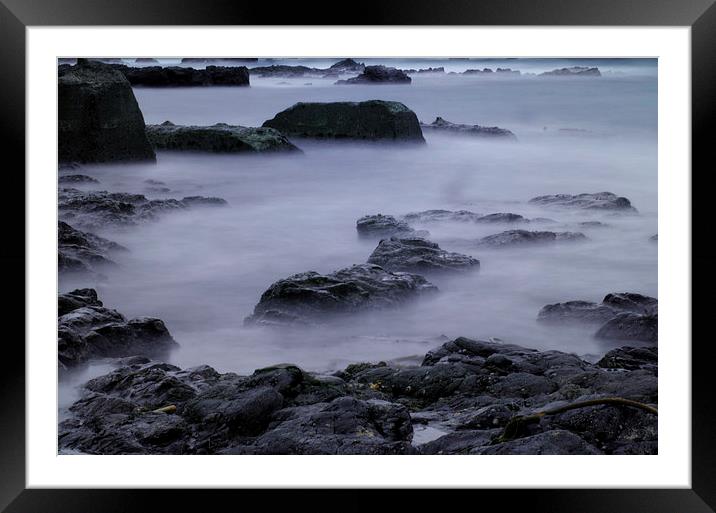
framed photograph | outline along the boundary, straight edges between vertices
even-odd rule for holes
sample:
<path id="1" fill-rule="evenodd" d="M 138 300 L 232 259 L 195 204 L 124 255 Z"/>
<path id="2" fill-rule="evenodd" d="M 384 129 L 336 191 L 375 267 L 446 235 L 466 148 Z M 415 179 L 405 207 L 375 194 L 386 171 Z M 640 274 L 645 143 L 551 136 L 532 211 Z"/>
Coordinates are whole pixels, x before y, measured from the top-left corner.
<path id="1" fill-rule="evenodd" d="M 355 510 L 373 507 L 377 489 L 404 489 L 416 505 L 445 504 L 438 489 L 459 489 L 467 500 L 493 499 L 540 511 L 709 512 L 716 507 L 710 343 L 693 328 L 708 316 L 711 250 L 692 224 L 706 224 L 709 187 L 706 165 L 714 106 L 716 9 L 710 0 L 683 2 L 457 2 L 443 7 L 421 2 L 363 5 L 350 26 L 291 6 L 286 11 L 213 2 L 166 3 L 2 1 L 3 110 L 6 169 L 8 243 L 2 249 L 16 305 L 6 324 L 16 329 L 3 374 L 0 507 L 9 512 L 195 510 L 216 497 L 241 502 L 267 488 L 294 506 L 310 506 L 340 489 Z"/>

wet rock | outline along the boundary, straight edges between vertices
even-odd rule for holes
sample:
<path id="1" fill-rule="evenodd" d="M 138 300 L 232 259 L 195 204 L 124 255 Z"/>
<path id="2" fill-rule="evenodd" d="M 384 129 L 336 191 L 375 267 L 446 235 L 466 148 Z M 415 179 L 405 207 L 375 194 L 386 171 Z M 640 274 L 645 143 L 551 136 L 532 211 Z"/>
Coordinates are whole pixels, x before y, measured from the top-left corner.
<path id="1" fill-rule="evenodd" d="M 349 79 L 336 81 L 336 84 L 344 85 L 349 84 L 380 84 L 391 83 L 410 84 L 412 80 L 408 75 L 401 70 L 392 67 L 388 67 L 381 65 L 366 66 L 362 74 Z"/>
<path id="2" fill-rule="evenodd" d="M 222 198 L 215 197 L 193 196 L 190 196 L 182 198 L 181 203 L 189 207 L 198 206 L 223 206 L 228 204 L 228 202 Z"/>
<path id="3" fill-rule="evenodd" d="M 627 312 L 618 315 L 603 325 L 596 333 L 594 337 L 605 339 L 643 341 L 656 343 L 658 340 L 658 315 L 645 315 Z"/>
<path id="4" fill-rule="evenodd" d="M 473 136 L 482 137 L 496 137 L 501 138 L 516 139 L 515 135 L 509 130 L 497 127 L 489 127 L 477 125 L 459 124 L 447 121 L 441 117 L 437 117 L 431 124 L 421 122 L 420 126 L 423 129 Z"/>
<path id="5" fill-rule="evenodd" d="M 170 66 L 156 66 L 134 67 L 119 64 L 111 66 L 114 70 L 122 74 L 132 86 L 159 87 L 231 86 L 249 86 L 249 70 L 244 66 L 207 66 L 203 69 L 195 69 L 190 67 Z"/>
<path id="6" fill-rule="evenodd" d="M 58 183 L 63 184 L 90 184 L 101 183 L 96 179 L 86 175 L 74 174 L 72 175 L 60 175 L 58 178 Z"/>
<path id="7" fill-rule="evenodd" d="M 130 85 L 123 75 L 108 65 L 79 58 L 78 64 L 58 70 L 58 158 L 60 162 L 100 162 L 130 160 L 155 160 L 155 154 L 145 134 L 144 120 Z"/>
<path id="8" fill-rule="evenodd" d="M 547 305 L 541 309 L 538 315 L 538 320 L 555 323 L 568 322 L 578 322 L 602 324 L 615 316 L 619 312 L 611 306 L 592 302 L 577 300 Z"/>
<path id="9" fill-rule="evenodd" d="M 500 434 L 500 430 L 491 430 L 458 431 L 444 435 L 419 447 L 420 454 L 468 454 L 474 449 L 485 446 L 490 444 L 492 439 Z"/>
<path id="10" fill-rule="evenodd" d="M 119 193 L 111 193 L 107 191 L 82 191 L 72 188 L 60 188 L 58 196 L 58 209 L 60 219 L 67 221 L 83 229 L 91 230 L 108 226 L 133 226 L 144 222 L 153 220 L 167 212 L 180 211 L 199 205 L 220 205 L 224 203 L 218 198 L 188 197 L 183 200 L 169 199 L 155 199 L 151 200 L 140 194 Z"/>
<path id="11" fill-rule="evenodd" d="M 75 229 L 63 221 L 58 221 L 58 269 L 59 273 L 70 272 L 99 272 L 104 267 L 117 265 L 108 257 L 113 253 L 127 250 L 123 246 L 111 241 L 88 232 L 84 232 Z"/>
<path id="12" fill-rule="evenodd" d="M 567 208 L 598 210 L 604 210 L 628 212 L 637 212 L 626 197 L 619 197 L 610 192 L 601 192 L 599 193 L 585 193 L 576 195 L 564 194 L 548 195 L 536 197 L 529 200 L 529 203 L 545 206 Z"/>
<path id="13" fill-rule="evenodd" d="M 658 347 L 631 347 L 627 346 L 612 350 L 605 354 L 596 364 L 600 367 L 610 369 L 622 369 L 631 370 L 644 369 L 657 373 L 658 353 Z"/>
<path id="14" fill-rule="evenodd" d="M 300 102 L 279 113 L 272 119 L 264 122 L 263 126 L 273 128 L 289 136 L 316 138 L 341 138 L 371 140 L 384 140 L 425 142 L 416 114 L 400 102 L 376 100 L 359 102 L 306 103 Z"/>
<path id="15" fill-rule="evenodd" d="M 410 227 L 406 222 L 389 215 L 377 214 L 373 215 L 366 215 L 357 220 L 356 227 L 359 235 L 363 237 L 378 238 L 382 238 L 396 236 L 417 236 L 419 232 Z M 427 232 L 421 232 L 427 236 Z"/>
<path id="16" fill-rule="evenodd" d="M 421 238 L 402 238 L 392 237 L 388 239 L 383 239 L 368 259 L 368 263 L 378 265 L 389 271 L 402 271 L 420 273 L 457 272 L 478 269 L 480 264 L 478 260 L 470 256 L 443 250 L 437 244 Z"/>
<path id="17" fill-rule="evenodd" d="M 601 451 L 577 435 L 569 431 L 557 429 L 506 442 L 476 448 L 470 451 L 470 454 L 501 455 L 509 454 L 514 455 L 564 455 L 577 454 L 584 455 L 603 454 Z"/>
<path id="18" fill-rule="evenodd" d="M 477 247 L 501 248 L 528 245 L 535 245 L 548 243 L 552 243 L 558 241 L 578 241 L 587 239 L 584 234 L 577 232 L 561 232 L 539 231 L 517 230 L 510 230 L 491 235 L 484 237 L 477 241 Z"/>
<path id="19" fill-rule="evenodd" d="M 636 293 L 623 292 L 625 293 L 610 293 L 605 296 L 602 303 L 618 310 L 642 314 L 656 314 L 658 311 L 658 300 L 655 298 Z"/>
<path id="20" fill-rule="evenodd" d="M 596 77 L 601 76 L 600 70 L 596 67 L 572 66 L 574 67 L 561 68 L 546 72 L 541 73 L 540 76 L 589 76 Z"/>
<path id="21" fill-rule="evenodd" d="M 274 415 L 268 431 L 257 438 L 250 445 L 231 448 L 223 452 L 230 454 L 406 454 L 412 452 L 410 441 L 412 434 L 412 427 L 408 410 L 402 405 L 380 400 L 360 400 L 350 397 L 339 397 L 330 402 L 291 408 L 279 411 Z"/>
<path id="22" fill-rule="evenodd" d="M 177 346 L 163 322 L 159 319 L 144 317 L 128 320 L 119 312 L 104 307 L 93 289 L 80 289 L 58 296 L 58 359 L 62 367 L 69 368 L 84 363 L 93 358 L 116 357 L 139 355 L 152 357 L 165 355 Z"/>
<path id="23" fill-rule="evenodd" d="M 157 149 L 187 151 L 205 151 L 219 153 L 301 151 L 276 129 L 268 128 L 258 128 L 237 126 L 220 123 L 210 126 L 179 126 L 166 121 L 159 125 L 150 125 L 146 127 L 147 135 L 152 145 Z"/>
<path id="24" fill-rule="evenodd" d="M 297 274 L 275 282 L 263 294 L 252 315 L 246 318 L 246 323 L 265 325 L 300 324 L 311 324 L 334 317 L 400 306 L 419 297 L 436 292 L 437 288 L 420 275 L 389 272 L 376 265 L 368 264 L 360 264 L 325 275 L 311 271 Z"/>

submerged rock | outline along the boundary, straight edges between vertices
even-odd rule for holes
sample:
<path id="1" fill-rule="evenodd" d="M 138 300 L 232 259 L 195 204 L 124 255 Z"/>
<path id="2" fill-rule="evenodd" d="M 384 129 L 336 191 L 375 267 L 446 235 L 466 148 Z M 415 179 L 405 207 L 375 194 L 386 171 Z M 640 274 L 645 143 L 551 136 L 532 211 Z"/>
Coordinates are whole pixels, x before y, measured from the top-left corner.
<path id="1" fill-rule="evenodd" d="M 395 236 L 417 236 L 428 233 L 424 231 L 418 232 L 408 225 L 405 221 L 399 220 L 392 216 L 379 214 L 373 215 L 366 215 L 357 220 L 356 227 L 358 234 L 363 237 L 378 238 L 383 238 Z"/>
<path id="2" fill-rule="evenodd" d="M 188 197 L 181 200 L 173 199 L 159 199 L 149 200 L 144 195 L 124 193 L 112 193 L 105 191 L 82 191 L 71 188 L 60 188 L 58 198 L 58 209 L 60 219 L 72 222 L 75 226 L 90 230 L 110 225 L 119 226 L 132 226 L 146 221 L 153 220 L 166 212 L 183 210 L 198 205 L 225 205 L 225 201 L 219 198 L 207 198 L 198 196 Z"/>
<path id="3" fill-rule="evenodd" d="M 274 325 L 289 324 L 313 324 L 333 317 L 397 307 L 427 294 L 436 292 L 437 288 L 421 276 L 402 272 L 389 272 L 379 266 L 370 264 L 360 264 L 325 275 L 312 271 L 296 274 L 273 283 L 263 294 L 252 315 L 245 319 L 246 324 Z"/>
<path id="4" fill-rule="evenodd" d="M 220 123 L 210 126 L 181 126 L 175 125 L 168 120 L 159 125 L 148 125 L 146 129 L 149 140 L 156 149 L 169 150 L 222 152 L 220 153 L 301 151 L 276 129 L 268 128 L 245 127 Z"/>
<path id="5" fill-rule="evenodd" d="M 648 342 L 658 342 L 658 299 L 635 293 L 611 293 L 606 295 L 601 304 L 584 301 L 571 301 L 547 305 L 541 309 L 538 315 L 538 320 L 553 323 L 593 323 L 601 325 L 595 336 L 599 338 L 622 340 L 632 340 Z"/>
<path id="6" fill-rule="evenodd" d="M 477 241 L 477 246 L 481 247 L 498 248 L 510 247 L 524 245 L 532 245 L 550 243 L 558 241 L 575 241 L 586 240 L 587 238 L 584 234 L 577 232 L 561 232 L 539 231 L 517 230 L 510 230 L 487 236 L 482 238 Z"/>
<path id="7" fill-rule="evenodd" d="M 244 66 L 207 66 L 203 69 L 195 69 L 190 67 L 170 66 L 158 66 L 132 67 L 124 65 L 112 65 L 114 69 L 124 75 L 132 86 L 158 87 L 218 86 L 249 86 L 249 70 Z"/>
<path id="8" fill-rule="evenodd" d="M 58 70 L 58 158 L 60 162 L 101 162 L 131 160 L 155 160 L 155 154 L 146 136 L 144 120 L 130 85 L 123 75 L 108 65 L 79 58 L 78 63 Z"/>
<path id="9" fill-rule="evenodd" d="M 507 138 L 516 140 L 515 135 L 509 130 L 497 127 L 489 127 L 477 125 L 459 124 L 447 121 L 438 116 L 433 123 L 420 123 L 422 129 L 441 131 L 473 136 L 484 137 L 494 137 Z"/>
<path id="10" fill-rule="evenodd" d="M 429 210 L 409 213 L 403 216 L 403 219 L 408 222 L 426 223 L 441 222 L 478 222 L 476 221 L 484 216 L 467 210 L 453 211 L 437 209 L 432 210 Z"/>
<path id="11" fill-rule="evenodd" d="M 548 195 L 536 197 L 529 200 L 529 203 L 546 206 L 566 208 L 586 209 L 595 210 L 608 210 L 636 212 L 636 210 L 627 198 L 618 196 L 610 192 L 602 192 L 598 193 L 585 193 L 576 195 L 564 194 Z"/>
<path id="12" fill-rule="evenodd" d="M 415 113 L 399 102 L 376 100 L 359 102 L 306 103 L 300 102 L 279 113 L 272 119 L 264 122 L 263 126 L 273 128 L 289 136 L 316 138 L 340 138 L 374 140 L 385 140 L 425 142 Z"/>
<path id="13" fill-rule="evenodd" d="M 58 272 L 62 273 L 71 272 L 98 272 L 104 267 L 117 265 L 109 257 L 113 252 L 126 251 L 124 247 L 114 242 L 88 232 L 84 232 L 75 229 L 63 221 L 58 221 Z"/>
<path id="14" fill-rule="evenodd" d="M 408 75 L 401 70 L 392 67 L 388 67 L 381 65 L 366 66 L 362 74 L 349 79 L 336 81 L 336 84 L 344 85 L 345 84 L 363 84 L 367 83 L 372 84 L 397 83 L 406 84 L 410 84 L 412 80 Z"/>
<path id="15" fill-rule="evenodd" d="M 60 294 L 58 298 L 58 359 L 61 371 L 86 362 L 92 358 L 113 357 L 120 357 L 138 355 L 154 357 L 165 355 L 177 345 L 160 319 L 145 317 L 128 320 L 119 312 L 104 307 L 93 289 L 79 289 L 66 294 Z"/>
<path id="16" fill-rule="evenodd" d="M 572 67 L 556 69 L 551 71 L 541 73 L 540 76 L 601 76 L 600 70 L 596 67 L 574 66 Z"/>
<path id="17" fill-rule="evenodd" d="M 402 238 L 393 237 L 381 241 L 368 259 L 368 263 L 378 265 L 389 271 L 402 271 L 420 273 L 455 272 L 478 269 L 480 264 L 479 260 L 464 254 L 449 252 L 442 249 L 436 243 L 420 238 Z"/>

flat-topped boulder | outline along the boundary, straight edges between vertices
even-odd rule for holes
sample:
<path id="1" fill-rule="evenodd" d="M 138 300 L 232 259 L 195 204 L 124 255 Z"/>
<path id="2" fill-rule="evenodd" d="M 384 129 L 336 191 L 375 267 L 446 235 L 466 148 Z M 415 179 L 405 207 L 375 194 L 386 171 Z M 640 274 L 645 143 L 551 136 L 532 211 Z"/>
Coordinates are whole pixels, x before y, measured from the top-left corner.
<path id="1" fill-rule="evenodd" d="M 149 317 L 143 317 L 127 320 L 121 313 L 103 306 L 94 289 L 79 289 L 58 296 L 58 363 L 63 371 L 97 358 L 140 355 L 152 357 L 163 356 L 178 346 L 161 320 Z"/>
<path id="2" fill-rule="evenodd" d="M 145 133 L 145 123 L 130 84 L 124 76 L 109 65 L 80 58 L 75 66 L 65 66 L 58 70 L 58 158 L 60 162 L 98 162 L 154 160 L 155 155 Z"/>
<path id="3" fill-rule="evenodd" d="M 368 259 L 369 263 L 378 265 L 389 271 L 402 271 L 426 274 L 431 273 L 458 272 L 479 269 L 480 261 L 467 255 L 443 250 L 436 243 L 420 238 L 402 238 L 393 237 L 381 241 Z"/>
<path id="4" fill-rule="evenodd" d="M 427 231 L 417 231 L 408 225 L 406 221 L 396 219 L 394 216 L 380 214 L 368 215 L 364 216 L 358 219 L 356 223 L 356 228 L 358 233 L 361 237 L 374 238 L 383 238 L 395 236 L 407 236 L 428 235 Z"/>
<path id="5" fill-rule="evenodd" d="M 301 151 L 278 131 L 272 128 L 258 127 L 246 127 L 221 123 L 209 126 L 182 126 L 166 121 L 158 125 L 147 125 L 146 129 L 149 140 L 156 149 L 180 151 L 203 151 L 220 153 L 252 152 L 250 153 L 268 152 Z"/>
<path id="6" fill-rule="evenodd" d="M 316 324 L 334 317 L 398 307 L 422 296 L 436 292 L 437 288 L 420 275 L 401 272 L 389 272 L 377 265 L 369 264 L 359 264 L 325 275 L 312 271 L 296 274 L 273 283 L 262 295 L 259 302 L 254 309 L 254 313 L 244 321 L 248 324 L 271 325 L 294 324 Z"/>
<path id="7" fill-rule="evenodd" d="M 587 239 L 585 235 L 579 232 L 562 232 L 540 231 L 516 230 L 509 230 L 503 232 L 487 236 L 480 239 L 476 243 L 478 247 L 501 248 L 528 245 L 534 245 L 550 243 L 561 241 L 581 241 Z"/>
<path id="8" fill-rule="evenodd" d="M 279 113 L 273 119 L 265 121 L 263 126 L 278 129 L 281 133 L 291 136 L 311 138 L 379 140 L 393 141 L 424 142 L 417 115 L 402 103 L 391 101 L 371 100 L 360 102 L 298 103 Z"/>
<path id="9" fill-rule="evenodd" d="M 574 76 L 598 77 L 602 75 L 597 67 L 574 66 L 570 67 L 561 68 L 541 73 L 540 76 L 558 76 L 562 77 L 567 76 L 571 77 Z"/>
<path id="10" fill-rule="evenodd" d="M 342 85 L 357 84 L 409 84 L 413 81 L 406 73 L 393 67 L 388 67 L 381 65 L 366 66 L 362 74 L 349 79 L 336 81 L 336 84 Z"/>
<path id="11" fill-rule="evenodd" d="M 91 273 L 100 272 L 103 268 L 116 265 L 110 258 L 112 253 L 128 250 L 115 242 L 90 233 L 77 230 L 63 221 L 58 221 L 58 273 L 75 272 Z"/>
<path id="12" fill-rule="evenodd" d="M 186 87 L 209 86 L 250 86 L 249 70 L 244 66 L 207 66 L 201 70 L 190 67 L 172 66 L 152 66 L 134 67 L 118 64 L 111 66 L 117 71 L 123 74 L 131 85 L 149 87 Z"/>
<path id="13" fill-rule="evenodd" d="M 636 212 L 629 199 L 622 197 L 610 192 L 600 192 L 598 193 L 584 193 L 576 195 L 566 194 L 545 195 L 536 197 L 529 200 L 529 203 L 543 206 L 576 209 L 601 210 L 608 210 L 628 212 Z"/>
<path id="14" fill-rule="evenodd" d="M 498 127 L 491 127 L 476 125 L 453 123 L 446 120 L 441 117 L 437 117 L 431 124 L 421 122 L 421 128 L 429 130 L 479 137 L 498 138 L 502 138 L 516 140 L 515 135 L 509 130 Z"/>

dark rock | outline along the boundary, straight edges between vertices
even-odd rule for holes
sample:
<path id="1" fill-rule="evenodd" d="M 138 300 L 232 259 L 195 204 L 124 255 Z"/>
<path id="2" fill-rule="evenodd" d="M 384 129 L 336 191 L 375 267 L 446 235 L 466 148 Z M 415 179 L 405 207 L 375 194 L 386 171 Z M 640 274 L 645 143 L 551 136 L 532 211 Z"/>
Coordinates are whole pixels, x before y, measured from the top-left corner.
<path id="1" fill-rule="evenodd" d="M 325 275 L 310 271 L 294 275 L 276 282 L 264 292 L 252 315 L 246 318 L 248 324 L 276 325 L 287 324 L 310 324 L 333 317 L 374 310 L 396 307 L 429 293 L 434 293 L 438 289 L 421 276 L 407 273 L 394 273 L 386 271 L 377 265 L 360 264 Z"/>
<path id="2" fill-rule="evenodd" d="M 564 455 L 577 454 L 584 455 L 603 454 L 600 450 L 588 443 L 584 439 L 569 431 L 556 429 L 527 437 L 487 446 L 478 447 L 470 451 L 470 454 L 501 455 L 509 454 L 514 455 Z"/>
<path id="3" fill-rule="evenodd" d="M 223 206 L 228 204 L 228 202 L 222 198 L 214 197 L 192 196 L 187 196 L 189 197 L 184 197 L 181 201 L 184 205 L 192 207 L 197 206 Z"/>
<path id="4" fill-rule="evenodd" d="M 396 236 L 416 236 L 418 233 L 405 222 L 389 215 L 377 214 L 375 215 L 366 215 L 357 220 L 356 227 L 359 235 L 364 237 L 381 238 Z"/>
<path id="5" fill-rule="evenodd" d="M 217 57 L 215 58 L 182 58 L 180 63 L 201 63 L 205 64 L 215 62 L 232 62 L 241 63 L 256 62 L 260 59 L 256 58 L 250 58 L 246 57 L 238 58 Z"/>
<path id="6" fill-rule="evenodd" d="M 646 315 L 626 312 L 619 314 L 606 323 L 599 329 L 595 335 L 598 338 L 620 340 L 630 340 L 652 342 L 657 342 L 658 338 L 658 314 L 650 315 Z"/>
<path id="7" fill-rule="evenodd" d="M 101 183 L 96 179 L 86 175 L 60 175 L 58 178 L 58 183 L 62 184 L 73 183 L 77 184 L 88 183 Z"/>
<path id="8" fill-rule="evenodd" d="M 134 62 L 136 63 L 151 64 L 159 64 L 158 60 L 154 58 L 136 58 Z"/>
<path id="9" fill-rule="evenodd" d="M 401 405 L 379 400 L 360 400 L 350 397 L 339 397 L 330 402 L 286 409 L 276 413 L 268 430 L 249 445 L 230 448 L 223 453 L 232 454 L 404 454 L 412 452 L 409 442 L 412 436 L 412 426 L 407 408 Z"/>
<path id="10" fill-rule="evenodd" d="M 61 365 L 68 368 L 81 364 L 92 358 L 117 357 L 140 355 L 152 357 L 165 355 L 177 345 L 161 320 L 147 317 L 138 318 L 127 321 L 124 316 L 115 310 L 105 308 L 93 289 L 80 289 L 58 296 L 58 357 Z"/>
<path id="11" fill-rule="evenodd" d="M 389 271 L 402 271 L 420 273 L 455 272 L 478 269 L 480 264 L 478 260 L 467 255 L 445 251 L 436 244 L 421 238 L 400 238 L 392 237 L 388 239 L 383 239 L 368 259 L 368 263 L 378 265 Z"/>
<path id="12" fill-rule="evenodd" d="M 124 247 L 114 242 L 87 232 L 74 229 L 67 223 L 60 221 L 58 225 L 58 269 L 59 273 L 68 272 L 92 272 L 99 271 L 104 267 L 117 265 L 109 257 L 112 252 L 127 251 Z"/>
<path id="13" fill-rule="evenodd" d="M 268 128 L 258 128 L 237 126 L 220 123 L 210 126 L 179 126 L 167 121 L 159 125 L 150 125 L 146 127 L 147 135 L 151 143 L 156 149 L 188 151 L 204 151 L 222 153 L 251 152 L 301 151 L 276 129 Z"/>
<path id="14" fill-rule="evenodd" d="M 329 69 L 333 70 L 337 70 L 341 72 L 360 72 L 364 71 L 365 67 L 364 63 L 359 63 L 354 60 L 349 58 L 338 61 L 336 64 L 331 65 Z"/>
<path id="15" fill-rule="evenodd" d="M 642 314 L 656 314 L 658 311 L 658 300 L 655 298 L 636 293 L 631 293 L 626 292 L 622 293 L 611 293 L 606 295 L 601 303 L 608 305 L 618 310 L 627 311 Z"/>
<path id="16" fill-rule="evenodd" d="M 421 129 L 427 129 L 455 133 L 472 136 L 485 137 L 502 137 L 512 139 L 516 139 L 515 135 L 509 130 L 497 127 L 487 127 L 478 125 L 458 124 L 447 121 L 438 116 L 433 123 L 420 123 Z"/>
<path id="17" fill-rule="evenodd" d="M 492 439 L 500 434 L 500 430 L 474 430 L 472 431 L 458 431 L 444 435 L 419 447 L 421 454 L 469 454 L 471 450 L 490 444 Z"/>
<path id="18" fill-rule="evenodd" d="M 573 66 L 573 67 L 557 69 L 550 71 L 541 73 L 540 76 L 601 76 L 600 70 L 596 67 Z"/>
<path id="19" fill-rule="evenodd" d="M 394 140 L 418 142 L 424 142 L 417 115 L 400 102 L 372 100 L 360 102 L 299 103 L 279 113 L 272 119 L 264 122 L 263 126 L 273 128 L 289 136 L 316 138 L 342 138 L 372 140 Z"/>
<path id="20" fill-rule="evenodd" d="M 59 70 L 58 87 L 58 157 L 60 162 L 99 162 L 129 160 L 154 160 L 155 156 L 144 130 L 144 120 L 129 83 L 121 74 L 108 65 L 80 59 L 77 65 Z"/>
<path id="21" fill-rule="evenodd" d="M 492 75 L 493 71 L 492 69 L 488 68 L 483 68 L 482 70 L 478 69 L 469 69 L 465 70 L 462 74 L 467 75 Z"/>
<path id="22" fill-rule="evenodd" d="M 585 193 L 576 195 L 564 194 L 549 195 L 536 197 L 529 200 L 529 203 L 547 206 L 570 208 L 598 210 L 613 210 L 618 211 L 637 212 L 626 197 L 619 197 L 610 192 L 601 192 L 599 193 Z"/>
<path id="23" fill-rule="evenodd" d="M 608 305 L 593 303 L 595 302 L 581 301 L 577 300 L 547 305 L 541 309 L 538 315 L 538 320 L 542 321 L 558 323 L 559 322 L 578 322 L 602 324 L 617 315 L 618 311 Z"/>
<path id="24" fill-rule="evenodd" d="M 255 75 L 262 77 L 299 78 L 309 76 L 316 76 L 316 77 L 325 75 L 328 70 L 298 65 L 297 66 L 289 65 L 272 65 L 268 66 L 262 66 L 252 67 L 249 71 L 251 75 Z"/>
<path id="25" fill-rule="evenodd" d="M 658 234 L 655 234 L 648 239 L 653 242 L 658 242 Z"/>
<path id="26" fill-rule="evenodd" d="M 404 84 L 410 84 L 412 80 L 407 74 L 400 70 L 392 67 L 387 67 L 380 64 L 375 66 L 366 66 L 361 75 L 345 80 L 339 80 L 335 84 L 363 84 L 367 83 L 372 84 L 399 83 Z"/>
<path id="27" fill-rule="evenodd" d="M 609 369 L 622 369 L 631 370 L 644 369 L 652 371 L 656 374 L 658 359 L 658 348 L 654 346 L 652 347 L 639 347 L 637 348 L 628 346 L 615 349 L 608 352 L 597 362 L 597 366 Z"/>
<path id="28" fill-rule="evenodd" d="M 93 289 L 88 288 L 84 289 L 76 289 L 68 293 L 58 295 L 58 316 L 62 316 L 74 310 L 87 306 L 94 306 L 103 307 L 102 303 L 98 298 L 96 291 Z"/>
<path id="29" fill-rule="evenodd" d="M 161 87 L 217 86 L 249 86 L 249 70 L 244 66 L 232 67 L 220 66 L 207 66 L 203 69 L 195 69 L 190 67 L 170 66 L 166 67 L 160 66 L 132 67 L 124 65 L 113 65 L 113 69 L 124 75 L 132 86 Z"/>
<path id="30" fill-rule="evenodd" d="M 118 193 L 112 193 L 105 191 L 82 191 L 71 188 L 63 188 L 59 190 L 58 203 L 59 217 L 84 229 L 94 229 L 110 225 L 119 226 L 132 226 L 147 221 L 153 220 L 167 212 L 183 210 L 199 204 L 223 204 L 220 198 L 204 198 L 197 196 L 188 197 L 183 200 L 169 199 L 157 199 L 151 200 L 140 194 Z"/>
<path id="31" fill-rule="evenodd" d="M 577 232 L 561 232 L 539 231 L 515 230 L 510 230 L 491 235 L 484 237 L 477 241 L 477 246 L 481 247 L 500 248 L 527 245 L 532 245 L 550 243 L 558 241 L 578 241 L 587 239 L 584 234 Z"/>

